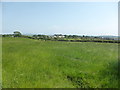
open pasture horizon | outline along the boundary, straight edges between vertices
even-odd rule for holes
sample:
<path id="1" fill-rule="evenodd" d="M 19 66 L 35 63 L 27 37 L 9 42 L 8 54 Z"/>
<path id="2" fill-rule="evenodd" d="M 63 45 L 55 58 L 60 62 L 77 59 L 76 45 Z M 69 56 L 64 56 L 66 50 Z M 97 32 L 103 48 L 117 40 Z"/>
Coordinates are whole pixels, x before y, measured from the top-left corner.
<path id="1" fill-rule="evenodd" d="M 17 38 L 9 37 L 4 37 L 2 40 L 2 82 L 3 88 L 118 88 L 118 44 L 116 43 L 105 43 L 85 42 L 70 42 L 52 41 L 48 41 L 36 40 L 25 38 L 15 37 Z"/>

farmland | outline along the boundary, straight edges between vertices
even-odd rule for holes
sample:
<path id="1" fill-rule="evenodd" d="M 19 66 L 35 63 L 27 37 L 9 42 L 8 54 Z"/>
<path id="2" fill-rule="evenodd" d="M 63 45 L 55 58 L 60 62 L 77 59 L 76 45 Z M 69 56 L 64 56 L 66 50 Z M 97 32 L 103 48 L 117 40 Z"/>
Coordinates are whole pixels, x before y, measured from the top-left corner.
<path id="1" fill-rule="evenodd" d="M 117 88 L 118 86 L 118 44 L 116 43 L 107 43 L 87 42 L 72 42 L 50 41 L 45 41 L 32 39 L 16 37 L 17 38 L 9 37 L 4 37 L 2 40 L 2 82 L 3 88 Z"/>

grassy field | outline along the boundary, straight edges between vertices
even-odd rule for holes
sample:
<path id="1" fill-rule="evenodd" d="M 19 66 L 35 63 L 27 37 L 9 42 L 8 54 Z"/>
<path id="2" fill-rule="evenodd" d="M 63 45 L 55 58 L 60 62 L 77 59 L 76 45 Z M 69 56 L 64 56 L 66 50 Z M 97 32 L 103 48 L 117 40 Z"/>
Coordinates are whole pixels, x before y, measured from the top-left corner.
<path id="1" fill-rule="evenodd" d="M 7 38 L 3 38 L 2 49 L 2 80 L 3 88 L 77 88 L 108 88 L 117 88 L 118 86 L 118 44 L 112 43 L 106 43 L 84 42 L 71 42 L 49 41 L 45 41 L 35 40 L 23 38 L 11 38 L 5 37 Z"/>
<path id="2" fill-rule="evenodd" d="M 0 90 L 2 86 L 2 38 L 0 36 Z"/>

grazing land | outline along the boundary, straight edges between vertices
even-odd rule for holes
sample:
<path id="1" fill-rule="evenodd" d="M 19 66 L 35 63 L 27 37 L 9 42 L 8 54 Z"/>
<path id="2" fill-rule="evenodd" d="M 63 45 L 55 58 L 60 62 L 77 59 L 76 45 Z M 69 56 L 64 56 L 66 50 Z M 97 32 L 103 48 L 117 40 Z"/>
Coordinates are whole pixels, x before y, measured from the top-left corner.
<path id="1" fill-rule="evenodd" d="M 17 37 L 4 37 L 2 41 L 3 41 L 2 46 L 2 82 L 3 88 L 117 88 L 118 86 L 118 44 L 116 43 L 108 43 L 86 42 L 73 42 L 51 41 L 45 41 L 32 39 Z"/>

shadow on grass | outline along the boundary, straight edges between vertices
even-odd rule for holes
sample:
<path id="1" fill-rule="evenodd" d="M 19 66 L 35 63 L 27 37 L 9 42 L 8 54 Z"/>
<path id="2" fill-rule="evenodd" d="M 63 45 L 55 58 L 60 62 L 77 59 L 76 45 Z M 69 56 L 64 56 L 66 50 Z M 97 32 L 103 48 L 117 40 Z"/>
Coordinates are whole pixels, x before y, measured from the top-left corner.
<path id="1" fill-rule="evenodd" d="M 90 88 L 89 83 L 86 82 L 85 77 L 87 75 L 85 75 L 81 73 L 80 72 L 79 76 L 67 75 L 67 79 L 72 82 L 73 85 L 77 88 Z"/>
<path id="2" fill-rule="evenodd" d="M 99 79 L 101 80 L 101 84 L 100 82 L 102 88 L 118 88 L 118 84 L 119 86 L 118 81 L 120 80 L 118 76 L 119 76 L 119 72 L 120 68 L 119 69 L 120 62 L 116 61 L 118 62 L 115 61 L 113 62 L 107 63 L 109 64 L 105 66 L 105 69 L 100 72 L 100 78 Z"/>
<path id="3" fill-rule="evenodd" d="M 78 74 L 67 74 L 66 77 L 73 85 L 74 86 L 77 88 L 118 88 L 118 84 L 119 86 L 118 82 L 120 79 L 118 78 L 119 74 L 118 72 L 120 69 L 119 67 L 118 69 L 118 63 L 120 66 L 120 61 L 119 63 L 114 61 L 115 62 L 112 62 L 108 63 L 105 67 L 104 65 L 104 69 L 98 72 L 98 75 L 94 75 L 94 76 L 91 74 L 79 73 L 75 72 Z M 88 81 L 91 80 L 93 81 Z M 92 82 L 94 83 L 89 83 Z"/>

